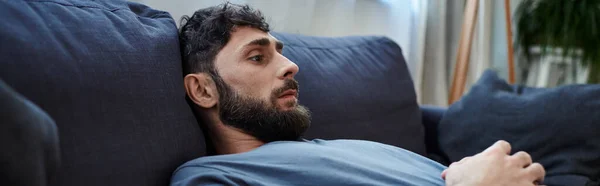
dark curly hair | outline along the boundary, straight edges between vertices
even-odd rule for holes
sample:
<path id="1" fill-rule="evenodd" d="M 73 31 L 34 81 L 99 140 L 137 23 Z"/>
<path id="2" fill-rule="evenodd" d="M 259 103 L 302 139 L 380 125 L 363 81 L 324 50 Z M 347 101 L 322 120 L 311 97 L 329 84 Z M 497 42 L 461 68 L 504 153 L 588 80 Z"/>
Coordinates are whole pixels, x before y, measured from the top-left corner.
<path id="1" fill-rule="evenodd" d="M 187 16 L 183 16 L 181 20 L 181 25 L 179 29 L 179 34 L 180 48 L 182 56 L 183 68 L 184 75 L 192 73 L 202 72 L 209 73 L 213 78 L 218 77 L 214 64 L 214 60 L 219 51 L 224 47 L 229 40 L 231 33 L 236 26 L 247 26 L 261 30 L 265 32 L 269 32 L 269 26 L 266 22 L 264 17 L 261 12 L 252 8 L 247 5 L 237 5 L 228 2 L 220 5 L 198 10 L 191 17 Z"/>

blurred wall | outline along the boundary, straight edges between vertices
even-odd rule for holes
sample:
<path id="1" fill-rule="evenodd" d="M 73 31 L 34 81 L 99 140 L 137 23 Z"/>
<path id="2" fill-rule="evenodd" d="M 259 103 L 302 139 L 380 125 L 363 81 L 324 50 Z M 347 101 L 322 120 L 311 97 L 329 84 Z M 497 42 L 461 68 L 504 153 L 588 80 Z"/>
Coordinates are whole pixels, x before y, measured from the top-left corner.
<path id="1" fill-rule="evenodd" d="M 417 31 L 419 7 L 420 0 L 230 0 L 230 2 L 240 4 L 249 4 L 263 12 L 274 31 L 317 36 L 376 35 L 383 35 L 389 37 L 401 46 L 412 75 L 417 67 L 416 61 L 412 60 L 418 53 L 417 35 L 422 32 Z M 195 11 L 199 9 L 220 4 L 224 0 L 136 0 L 155 9 L 168 11 L 178 23 L 182 15 L 190 15 Z"/>

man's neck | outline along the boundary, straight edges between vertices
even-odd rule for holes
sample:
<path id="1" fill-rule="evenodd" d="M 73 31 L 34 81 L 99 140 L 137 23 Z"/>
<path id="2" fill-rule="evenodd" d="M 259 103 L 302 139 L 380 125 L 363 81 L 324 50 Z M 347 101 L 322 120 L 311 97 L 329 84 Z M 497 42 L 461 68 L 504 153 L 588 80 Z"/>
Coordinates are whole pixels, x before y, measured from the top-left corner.
<path id="1" fill-rule="evenodd" d="M 246 152 L 253 150 L 263 145 L 265 143 L 250 135 L 245 133 L 238 129 L 225 125 L 221 122 L 217 123 L 213 123 L 211 127 L 209 127 L 210 132 L 208 132 L 214 146 L 215 150 L 218 155 L 230 154 L 234 154 Z"/>

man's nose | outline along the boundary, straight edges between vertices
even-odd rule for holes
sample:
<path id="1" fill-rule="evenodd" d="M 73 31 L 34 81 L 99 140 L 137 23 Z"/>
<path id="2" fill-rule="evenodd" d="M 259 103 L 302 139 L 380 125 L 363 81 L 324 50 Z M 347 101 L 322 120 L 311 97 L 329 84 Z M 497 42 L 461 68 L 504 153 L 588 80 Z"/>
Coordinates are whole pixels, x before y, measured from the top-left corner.
<path id="1" fill-rule="evenodd" d="M 299 68 L 296 64 L 285 57 L 286 56 L 280 55 L 283 65 L 281 67 L 278 72 L 278 78 L 283 79 L 281 80 L 288 78 L 294 78 L 294 76 L 298 73 L 299 69 Z"/>

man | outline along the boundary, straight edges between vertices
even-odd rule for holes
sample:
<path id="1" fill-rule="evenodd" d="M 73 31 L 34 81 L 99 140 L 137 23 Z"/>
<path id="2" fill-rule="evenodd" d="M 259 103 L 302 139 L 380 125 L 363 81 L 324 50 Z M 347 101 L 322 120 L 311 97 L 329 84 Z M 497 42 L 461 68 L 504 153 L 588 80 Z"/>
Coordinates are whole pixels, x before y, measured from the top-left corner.
<path id="1" fill-rule="evenodd" d="M 310 112 L 297 102 L 299 87 L 294 77 L 299 71 L 298 66 L 282 55 L 283 44 L 269 34 L 269 27 L 261 13 L 246 6 L 224 4 L 219 6 L 199 10 L 190 17 L 184 17 L 185 22 L 180 29 L 180 39 L 185 72 L 184 83 L 189 100 L 194 106 L 194 111 L 202 122 L 214 155 L 190 161 L 179 167 L 173 174 L 171 185 L 462 185 L 466 186 L 485 185 L 534 185 L 543 179 L 545 173 L 541 164 L 533 163 L 529 154 L 522 152 L 510 155 L 510 145 L 503 141 L 498 142 L 483 152 L 453 164 L 448 168 L 417 154 L 395 147 L 374 142 L 355 140 L 304 140 L 298 139 L 310 125 Z"/>

